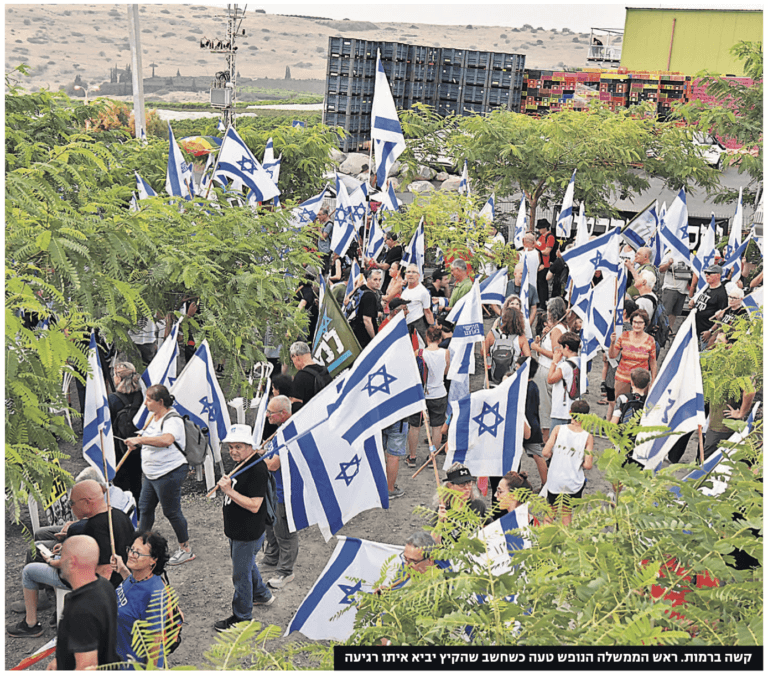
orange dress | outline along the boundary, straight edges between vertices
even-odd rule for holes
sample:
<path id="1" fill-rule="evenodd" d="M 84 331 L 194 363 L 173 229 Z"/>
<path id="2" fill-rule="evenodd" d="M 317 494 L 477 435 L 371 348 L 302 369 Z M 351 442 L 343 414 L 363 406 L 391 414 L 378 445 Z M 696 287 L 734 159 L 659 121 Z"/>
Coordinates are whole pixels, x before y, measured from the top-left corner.
<path id="1" fill-rule="evenodd" d="M 629 331 L 621 335 L 617 342 L 617 348 L 621 350 L 621 357 L 616 371 L 615 378 L 616 382 L 630 383 L 630 374 L 633 369 L 640 367 L 650 370 L 650 361 L 651 355 L 655 355 L 655 342 L 652 336 L 645 334 L 645 339 L 640 346 L 636 346 L 631 343 L 629 339 Z"/>

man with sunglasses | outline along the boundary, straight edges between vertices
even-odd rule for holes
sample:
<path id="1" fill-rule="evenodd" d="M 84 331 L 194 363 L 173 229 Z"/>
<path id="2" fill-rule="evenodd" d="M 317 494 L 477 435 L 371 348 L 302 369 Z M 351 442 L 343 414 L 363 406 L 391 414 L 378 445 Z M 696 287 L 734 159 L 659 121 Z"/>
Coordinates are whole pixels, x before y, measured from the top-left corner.
<path id="1" fill-rule="evenodd" d="M 70 505 L 75 518 L 79 520 L 87 520 L 81 534 L 91 536 L 96 542 L 99 550 L 98 562 L 94 572 L 110 581 L 115 589 L 122 581 L 122 577 L 112 569 L 110 562 L 112 550 L 108 509 L 102 488 L 96 481 L 86 480 L 74 485 L 70 495 Z M 39 637 L 44 632 L 37 618 L 37 606 L 40 587 L 46 585 L 56 588 L 70 589 L 69 583 L 61 577 L 62 559 L 57 556 L 62 548 L 60 544 L 52 548 L 53 557 L 43 556 L 45 563 L 34 562 L 26 565 L 22 573 L 22 582 L 24 590 L 25 618 L 15 625 L 7 627 L 8 634 L 13 637 Z M 124 552 L 131 545 L 134 530 L 129 517 L 118 509 L 112 507 L 111 512 L 112 530 L 116 552 Z"/>

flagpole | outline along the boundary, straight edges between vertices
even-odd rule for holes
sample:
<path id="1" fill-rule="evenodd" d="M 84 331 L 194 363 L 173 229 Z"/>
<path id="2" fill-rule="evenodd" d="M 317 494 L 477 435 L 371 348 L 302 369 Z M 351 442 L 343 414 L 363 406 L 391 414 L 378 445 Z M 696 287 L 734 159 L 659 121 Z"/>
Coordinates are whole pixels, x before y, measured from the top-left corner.
<path id="1" fill-rule="evenodd" d="M 447 440 L 435 453 L 431 454 L 424 463 L 412 476 L 414 478 L 425 468 L 432 462 L 433 462 L 433 458 L 445 449 L 447 445 Z"/>
<path id="2" fill-rule="evenodd" d="M 613 332 L 615 332 L 616 324 L 616 318 L 618 295 L 618 275 L 615 279 L 614 299 L 612 312 L 613 318 Z"/>
<path id="3" fill-rule="evenodd" d="M 228 475 L 223 475 L 227 478 L 230 478 L 253 458 L 256 453 L 265 449 L 267 445 L 276 435 L 279 430 L 274 433 L 265 441 L 263 443 L 260 448 L 234 468 Z M 218 484 L 216 484 L 205 497 L 208 498 L 212 497 L 218 489 Z"/>
<path id="4" fill-rule="evenodd" d="M 485 390 L 490 389 L 489 384 L 488 366 L 485 342 L 484 339 L 481 343 L 484 368 L 485 380 Z"/>
<path id="5" fill-rule="evenodd" d="M 124 463 L 132 450 L 131 448 L 127 448 L 126 452 L 121 459 L 115 469 L 115 475 L 117 473 Z M 153 414 L 149 418 L 144 426 L 140 432 L 144 432 L 152 421 L 154 420 L 155 415 Z"/>
<path id="6" fill-rule="evenodd" d="M 104 478 L 107 484 L 106 489 L 106 495 L 108 522 L 110 541 L 112 556 L 116 555 L 115 545 L 113 524 L 111 512 L 111 501 L 109 487 L 110 482 L 108 478 L 107 463 L 106 459 L 103 432 L 102 428 L 99 428 L 102 454 Z"/>
<path id="7" fill-rule="evenodd" d="M 216 161 L 209 180 L 204 199 L 208 200 L 209 193 L 213 183 L 213 179 L 217 170 L 221 153 L 221 149 L 226 141 L 226 136 L 228 132 L 231 127 L 231 122 L 229 122 L 227 128 L 225 132 L 225 137 L 219 149 L 219 152 L 216 157 Z"/>
<path id="8" fill-rule="evenodd" d="M 620 232 L 621 233 L 625 232 L 630 225 L 636 220 L 652 206 L 658 201 L 655 199 L 644 208 L 638 212 L 637 212 L 635 216 L 623 226 Z"/>
<path id="9" fill-rule="evenodd" d="M 703 468 L 704 462 L 704 445 L 703 432 L 702 425 L 698 425 L 698 432 L 699 454 L 700 460 Z"/>
<path id="10" fill-rule="evenodd" d="M 440 481 L 438 471 L 436 458 L 437 452 L 431 438 L 430 427 L 430 421 L 428 411 L 425 406 L 423 413 L 426 432 L 430 453 L 432 460 L 436 483 L 437 487 L 440 488 Z"/>

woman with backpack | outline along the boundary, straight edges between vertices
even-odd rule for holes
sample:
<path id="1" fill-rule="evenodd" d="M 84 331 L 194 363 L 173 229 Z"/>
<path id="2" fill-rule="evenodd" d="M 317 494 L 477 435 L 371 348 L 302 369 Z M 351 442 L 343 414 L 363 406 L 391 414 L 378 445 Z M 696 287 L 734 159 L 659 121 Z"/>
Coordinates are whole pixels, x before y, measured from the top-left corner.
<path id="1" fill-rule="evenodd" d="M 140 518 L 139 527 L 141 531 L 150 531 L 154 523 L 156 506 L 160 503 L 164 514 L 173 528 L 179 543 L 179 548 L 169 561 L 169 565 L 178 565 L 195 559 L 189 543 L 187 523 L 181 509 L 181 487 L 188 470 L 188 460 L 183 452 L 186 446 L 185 426 L 182 418 L 173 408 L 173 397 L 164 385 L 152 385 L 146 392 L 145 406 L 153 417 L 145 432 L 140 436 L 129 437 L 125 441 L 129 449 L 141 448 L 141 464 L 144 477 L 139 503 Z"/>
<path id="2" fill-rule="evenodd" d="M 611 334 L 611 342 L 608 355 L 610 359 L 615 359 L 620 354 L 621 356 L 615 373 L 615 393 L 617 397 L 630 392 L 631 386 L 630 375 L 633 369 L 640 367 L 648 369 L 651 374 L 651 383 L 655 380 L 657 371 L 656 352 L 656 343 L 653 337 L 645 332 L 650 320 L 645 310 L 639 309 L 630 315 L 631 331 L 623 331 L 617 342 L 616 332 Z"/>
<path id="3" fill-rule="evenodd" d="M 144 398 L 140 387 L 140 377 L 132 363 L 128 362 L 117 362 L 113 369 L 113 380 L 115 387 L 115 392 L 108 394 L 108 404 L 115 437 L 120 437 L 115 439 L 116 462 L 120 462 L 126 452 L 126 446 L 122 440 L 136 435 L 137 429 L 133 423 L 133 419 L 141 406 Z M 142 484 L 141 459 L 139 453 L 133 453 L 127 458 L 113 482 L 117 486 L 132 493 L 138 506 Z"/>
<path id="4" fill-rule="evenodd" d="M 524 321 L 522 313 L 513 305 L 503 310 L 499 321 L 486 336 L 485 343 L 490 378 L 495 384 L 501 383 L 504 375 L 513 368 L 521 354 L 525 357 L 530 357 L 530 347 L 525 335 Z"/>

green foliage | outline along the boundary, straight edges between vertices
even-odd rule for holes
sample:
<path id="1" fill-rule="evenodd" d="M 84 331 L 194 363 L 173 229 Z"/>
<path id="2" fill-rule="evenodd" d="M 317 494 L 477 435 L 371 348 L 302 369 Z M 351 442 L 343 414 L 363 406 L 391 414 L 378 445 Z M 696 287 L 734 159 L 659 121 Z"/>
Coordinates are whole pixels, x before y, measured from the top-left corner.
<path id="1" fill-rule="evenodd" d="M 237 670 L 285 669 L 291 666 L 281 655 L 274 655 L 265 647 L 266 641 L 278 638 L 281 634 L 281 629 L 274 625 L 269 625 L 263 628 L 260 622 L 253 620 L 246 622 L 241 622 L 222 633 L 217 634 L 215 643 L 204 655 L 206 662 L 204 669 L 224 671 Z"/>
<path id="2" fill-rule="evenodd" d="M 716 103 L 706 103 L 696 100 L 677 108 L 675 112 L 676 117 L 690 123 L 693 128 L 705 134 L 714 134 L 726 139 L 733 139 L 744 145 L 746 151 L 754 149 L 754 153 L 746 152 L 738 153 L 732 161 L 740 173 L 746 173 L 752 178 L 744 194 L 745 201 L 754 198 L 763 174 L 763 55 L 762 42 L 740 41 L 729 50 L 744 63 L 745 74 L 755 82 L 752 86 L 743 85 L 706 71 L 697 75 L 707 87 L 707 95 L 716 97 Z M 723 188 L 716 201 L 724 203 L 736 201 L 739 191 Z"/>
<path id="3" fill-rule="evenodd" d="M 255 117 L 237 116 L 237 129 L 252 128 L 256 130 L 268 132 L 280 127 L 290 127 L 294 119 L 306 122 L 308 128 L 320 125 L 322 117 L 320 112 L 307 112 L 260 109 Z M 177 138 L 200 135 L 221 136 L 221 133 L 217 130 L 218 118 L 207 118 L 203 119 L 172 120 L 172 127 Z M 165 132 L 167 136 L 167 126 Z"/>

